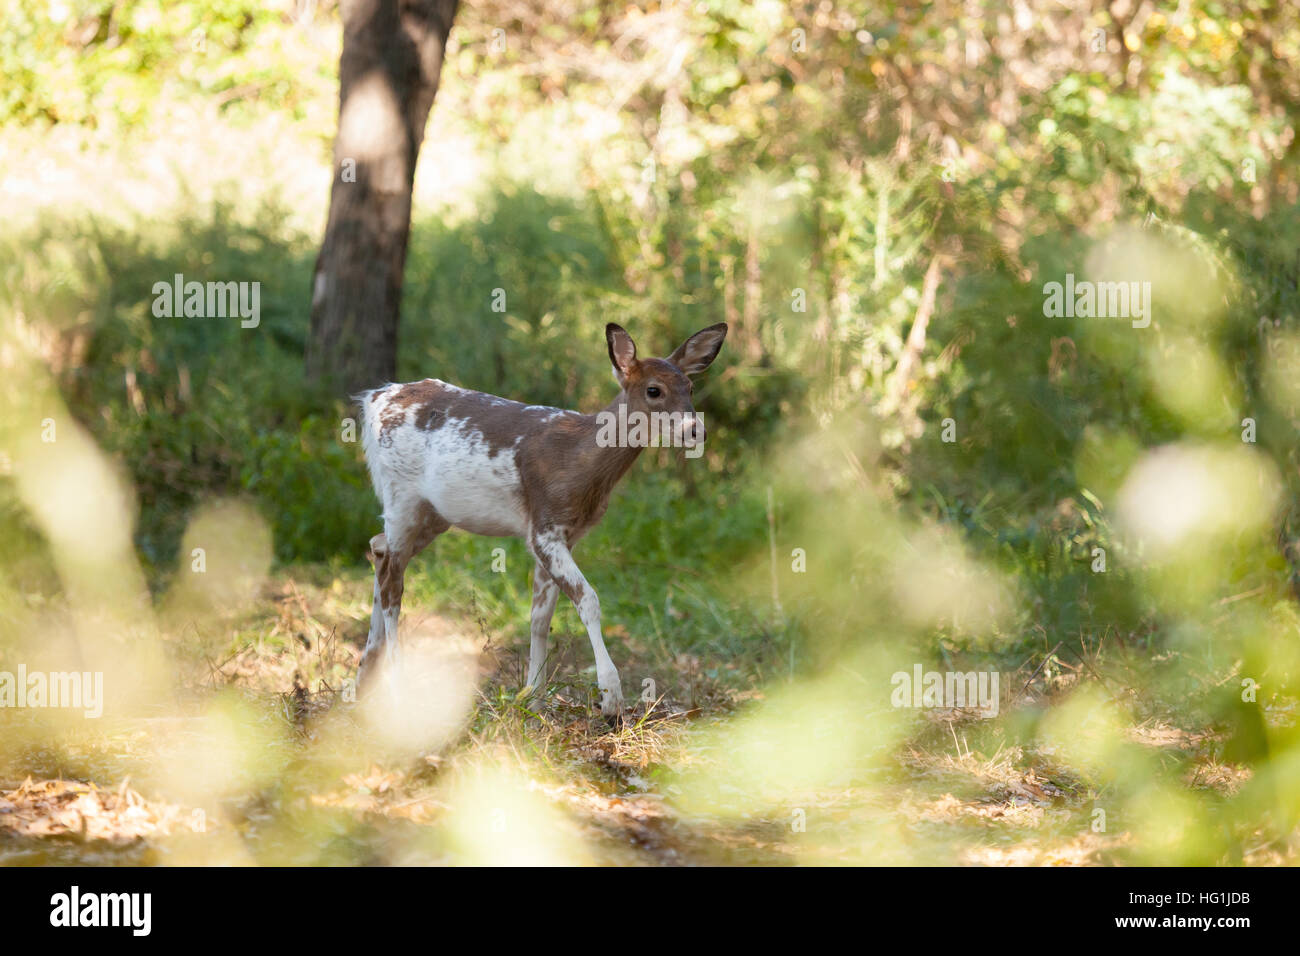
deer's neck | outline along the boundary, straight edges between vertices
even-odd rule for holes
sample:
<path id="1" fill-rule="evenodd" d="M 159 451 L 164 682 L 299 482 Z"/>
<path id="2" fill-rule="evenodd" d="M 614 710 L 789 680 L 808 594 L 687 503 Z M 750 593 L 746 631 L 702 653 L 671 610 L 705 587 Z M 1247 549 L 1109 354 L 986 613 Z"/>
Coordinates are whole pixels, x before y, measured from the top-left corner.
<path id="1" fill-rule="evenodd" d="M 626 395 L 622 392 L 598 415 L 584 417 L 584 424 L 580 439 L 573 450 L 579 474 L 587 475 L 588 495 L 593 498 L 606 499 L 616 484 L 634 464 L 643 449 L 639 447 L 630 447 L 620 441 L 604 444 L 599 440 L 603 434 L 607 436 L 610 429 L 602 430 L 601 426 L 607 416 L 613 416 L 613 421 L 617 422 L 621 406 L 626 405 Z M 615 430 L 615 438 L 624 437 Z"/>

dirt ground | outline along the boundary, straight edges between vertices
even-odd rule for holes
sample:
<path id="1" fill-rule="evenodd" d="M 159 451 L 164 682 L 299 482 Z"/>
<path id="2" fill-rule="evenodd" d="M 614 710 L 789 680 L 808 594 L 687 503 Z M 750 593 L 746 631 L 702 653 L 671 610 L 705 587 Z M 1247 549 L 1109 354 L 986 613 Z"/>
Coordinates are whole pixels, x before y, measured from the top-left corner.
<path id="1" fill-rule="evenodd" d="M 648 865 L 916 863 L 986 865 L 1103 865 L 1129 863 L 1130 828 L 1096 824 L 1105 797 L 1085 774 L 1047 749 L 1000 743 L 996 722 L 1014 722 L 1028 708 L 1050 707 L 1061 690 L 1028 667 L 1016 698 L 993 723 L 961 711 L 926 711 L 886 754 L 820 775 L 814 786 L 772 796 L 750 778 L 731 779 L 726 730 L 764 702 L 767 692 L 733 680 L 724 663 L 683 655 L 651 662 L 620 661 L 625 674 L 670 673 L 653 698 L 631 700 L 621 722 L 611 724 L 593 705 L 587 643 L 580 635 L 556 635 L 550 695 L 538 704 L 517 697 L 526 648 L 501 645 L 471 622 L 414 609 L 404 624 L 411 655 L 426 647 L 471 688 L 462 708 L 449 711 L 436 741 L 377 732 L 349 690 L 369 609 L 287 575 L 279 576 L 251 615 L 192 653 L 194 680 L 157 715 L 105 721 L 92 732 L 57 730 L 11 717 L 0 770 L 0 864 L 430 864 L 518 862 Z M 1250 770 L 1222 761 L 1214 734 L 1187 731 L 1155 716 L 1128 731 L 1129 739 L 1185 785 L 1227 801 L 1250 779 Z M 1294 842 L 1262 834 L 1240 862 L 1271 864 L 1295 861 Z M 698 799 L 698 779 L 709 781 L 708 800 Z M 773 739 L 779 765 L 789 741 Z"/>

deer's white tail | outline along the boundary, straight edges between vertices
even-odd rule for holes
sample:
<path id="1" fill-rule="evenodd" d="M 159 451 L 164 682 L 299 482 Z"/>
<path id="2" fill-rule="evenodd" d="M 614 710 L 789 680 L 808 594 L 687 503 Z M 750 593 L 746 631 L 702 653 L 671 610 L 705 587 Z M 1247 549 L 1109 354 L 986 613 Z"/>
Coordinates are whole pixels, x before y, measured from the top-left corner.
<path id="1" fill-rule="evenodd" d="M 382 505 L 384 501 L 384 481 L 382 457 L 379 453 L 378 438 L 379 431 L 377 417 L 384 402 L 371 401 L 372 394 L 390 386 L 364 391 L 352 396 L 352 400 L 357 404 L 361 412 L 361 437 L 364 456 L 376 495 Z"/>

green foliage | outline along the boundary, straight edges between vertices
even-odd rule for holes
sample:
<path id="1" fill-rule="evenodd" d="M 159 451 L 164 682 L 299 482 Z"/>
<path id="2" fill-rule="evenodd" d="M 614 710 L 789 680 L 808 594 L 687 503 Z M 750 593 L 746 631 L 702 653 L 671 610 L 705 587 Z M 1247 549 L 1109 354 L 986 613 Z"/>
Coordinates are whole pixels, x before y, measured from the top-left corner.
<path id="1" fill-rule="evenodd" d="M 245 0 L 129 0 L 107 4 L 89 0 L 17 0 L 7 5 L 0 23 L 0 69 L 8 80 L 0 94 L 0 122 L 102 125 L 124 129 L 145 120 L 161 95 L 210 96 L 232 102 L 254 90 L 267 106 L 296 111 L 303 101 L 304 62 L 296 61 L 294 45 L 280 42 L 293 22 L 271 5 Z"/>
<path id="2" fill-rule="evenodd" d="M 807 12 L 722 3 L 648 19 L 634 46 L 643 59 L 689 50 L 642 85 L 610 137 L 562 174 L 584 190 L 547 189 L 500 162 L 482 178 L 469 215 L 418 215 L 409 248 L 399 375 L 434 375 L 530 401 L 593 408 L 609 395 L 600 329 L 611 317 L 635 329 L 643 351 L 667 350 L 692 329 L 724 317 L 733 324 L 730 371 L 702 382 L 699 407 L 720 429 L 720 471 L 772 452 L 785 424 L 850 412 L 884 397 L 920 300 L 920 279 L 931 259 L 944 257 L 941 296 L 912 400 L 929 436 L 949 416 L 962 424 L 957 448 L 909 439 L 885 420 L 881 452 L 893 487 L 921 513 L 962 529 L 972 546 L 1021 576 L 1045 607 L 1075 607 L 1092 574 L 1079 556 L 1095 541 L 1116 549 L 1109 505 L 1123 472 L 1099 449 L 1114 440 L 1139 449 L 1177 440 L 1190 428 L 1143 372 L 1143 356 L 1081 319 L 1064 321 L 1043 315 L 1042 282 L 1079 268 L 1104 227 L 1155 212 L 1238 278 L 1242 287 L 1213 335 L 1267 423 L 1287 416 L 1265 393 L 1258 317 L 1287 328 L 1296 321 L 1293 208 L 1283 202 L 1263 217 L 1242 178 L 1249 163 L 1264 181 L 1281 124 L 1257 99 L 1291 95 L 1286 78 L 1237 63 L 1251 36 L 1285 49 L 1295 34 L 1234 5 L 1186 25 L 1153 15 L 1138 62 L 1117 53 L 1112 25 L 1053 12 L 1060 28 L 1108 38 L 1100 53 L 1086 43 L 1045 75 L 1040 92 L 980 83 L 1033 61 L 1045 42 L 1031 30 L 1003 36 L 972 61 L 940 9 Z M 280 560 L 359 559 L 377 511 L 353 447 L 339 437 L 348 409 L 311 393 L 300 376 L 313 237 L 296 232 L 285 209 L 264 202 L 251 217 L 224 203 L 162 224 L 51 219 L 8 241 L 4 279 L 11 306 L 51 324 L 81 353 L 64 380 L 74 407 L 101 443 L 125 461 L 142 506 L 136 540 L 155 567 L 169 564 L 187 515 L 206 495 L 250 494 L 272 523 Z M 18 2 L 0 23 L 0 63 L 12 81 L 0 103 L 0 122 L 68 126 L 137 121 L 156 106 L 202 99 L 254 116 L 279 111 L 301 119 L 332 85 L 332 50 L 308 48 L 331 24 L 233 0 L 102 5 Z M 599 104 L 606 81 L 630 69 L 594 6 L 580 4 L 527 25 L 536 42 L 490 51 L 485 41 L 500 11 L 465 9 L 456 27 L 437 114 L 457 113 L 469 90 L 488 106 L 454 128 L 505 157 L 531 146 L 504 116 L 533 117 L 585 136 L 529 64 L 563 62 L 565 43 L 584 44 L 590 65 L 569 75 L 566 103 Z M 261 281 L 263 322 L 255 334 L 231 321 L 156 320 L 149 311 L 153 285 L 177 273 Z M 641 495 L 620 534 L 656 555 L 651 536 L 670 518 Z M 1105 583 L 1128 626 L 1139 626 L 1140 602 L 1112 576 Z M 994 10 L 962 6 L 966 35 L 994 38 Z M 1295 454 L 1272 426 L 1261 443 L 1282 465 Z M 956 109 L 962 135 L 940 134 L 940 109 Z M 728 494 L 751 495 L 750 479 L 730 478 Z M 965 95 L 942 106 L 934 93 L 945 85 Z M 1078 475 L 1090 454 L 1105 477 Z M 1043 517 L 1072 501 L 1065 524 Z M 729 554 L 719 542 L 704 565 Z"/>
<path id="3" fill-rule="evenodd" d="M 405 280 L 398 377 L 436 376 L 512 398 L 592 410 L 611 397 L 602 326 L 613 319 L 631 329 L 643 354 L 665 354 L 693 330 L 723 320 L 733 328 L 724 353 L 695 395 L 710 428 L 710 452 L 697 463 L 647 453 L 578 553 L 602 600 L 613 651 L 700 656 L 713 676 L 734 665 L 745 680 L 853 678 L 852 710 L 873 696 L 860 685 L 880 660 L 991 667 L 1056 684 L 1071 667 L 1106 691 L 1105 705 L 1135 720 L 1170 713 L 1229 731 L 1224 757 L 1248 762 L 1274 746 L 1278 781 L 1295 756 L 1295 730 L 1266 727 L 1229 692 L 1243 674 L 1284 710 L 1297 682 L 1295 594 L 1300 594 L 1300 294 L 1296 116 L 1300 18 L 1285 4 L 1221 3 L 1120 22 L 1107 10 L 1045 3 L 757 4 L 741 0 L 612 8 L 590 0 L 461 6 L 424 150 Z M 343 401 L 303 381 L 310 289 L 337 107 L 338 10 L 310 16 L 247 0 L 15 0 L 0 16 L 0 143 L 8 160 L 3 195 L 40 200 L 40 210 L 0 237 L 0 368 L 13 341 L 37 354 L 74 416 L 122 468 L 136 502 L 135 544 L 157 586 L 183 563 L 181 535 L 209 498 L 251 501 L 269 525 L 278 562 L 359 566 L 380 519 Z M 409 601 L 449 609 L 510 640 L 525 641 L 529 559 L 523 543 L 447 534 L 410 577 Z M 0 473 L 0 601 L 37 603 L 60 586 L 55 561 L 5 464 Z M 1154 284 L 1151 325 L 1047 314 L 1044 284 L 1129 267 Z M 154 287 L 174 277 L 260 282 L 261 324 L 154 316 Z M 1247 469 L 1169 552 L 1128 527 L 1169 498 L 1194 500 L 1218 453 Z M 1100 762 L 1095 786 L 1140 811 L 1152 774 Z M 60 174 L 121 198 L 130 213 L 52 201 Z M 1025 707 L 1006 728 L 1012 743 L 1030 749 L 1052 739 L 1052 714 Z M 1235 851 L 1226 830 L 1176 846 L 1176 859 L 1212 863 Z M 163 204 L 125 185 L 131 164 L 176 185 Z M 1171 453 L 1185 455 L 1138 496 L 1134 476 Z M 1258 789 L 1223 811 L 1247 831 Z M 928 273 L 939 278 L 926 335 L 918 336 Z M 1215 521 L 1262 503 L 1256 522 L 1223 530 Z M 196 125 L 236 148 L 214 163 Z M 574 611 L 562 602 L 556 632 L 582 633 Z M 485 574 L 495 547 L 505 548 L 507 573 Z M 1008 742 L 982 728 L 989 749 Z"/>

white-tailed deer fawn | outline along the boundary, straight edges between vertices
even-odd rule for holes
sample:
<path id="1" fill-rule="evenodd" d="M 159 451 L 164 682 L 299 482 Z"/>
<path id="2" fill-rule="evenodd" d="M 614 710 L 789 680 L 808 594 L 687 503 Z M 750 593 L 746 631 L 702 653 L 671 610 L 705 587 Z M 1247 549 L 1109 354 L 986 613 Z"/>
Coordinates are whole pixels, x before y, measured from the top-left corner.
<path id="1" fill-rule="evenodd" d="M 605 328 L 609 355 L 620 392 L 610 405 L 598 415 L 519 403 L 434 380 L 384 386 L 355 396 L 364 413 L 363 447 L 374 486 L 383 508 L 384 531 L 369 542 L 375 567 L 374 600 L 370 629 L 357 679 L 365 687 L 381 659 L 385 666 L 396 666 L 399 615 L 406 567 L 412 558 L 451 526 L 481 535 L 522 537 L 535 560 L 527 685 L 537 691 L 541 686 L 550 624 L 560 590 L 575 604 L 594 650 L 602 713 L 613 715 L 622 711 L 620 676 L 603 643 L 598 596 L 575 563 L 570 549 L 603 517 L 613 487 L 628 470 L 661 422 L 671 428 L 670 442 L 698 448 L 704 439 L 704 426 L 693 407 L 690 377 L 709 368 L 723 344 L 728 326 L 719 323 L 694 334 L 666 359 L 637 359 L 635 343 L 623 328 L 611 323 Z M 634 423 L 611 440 L 615 421 Z"/>

